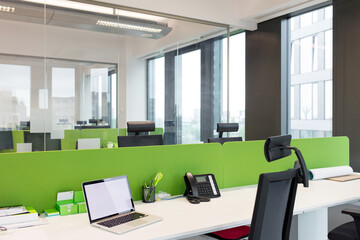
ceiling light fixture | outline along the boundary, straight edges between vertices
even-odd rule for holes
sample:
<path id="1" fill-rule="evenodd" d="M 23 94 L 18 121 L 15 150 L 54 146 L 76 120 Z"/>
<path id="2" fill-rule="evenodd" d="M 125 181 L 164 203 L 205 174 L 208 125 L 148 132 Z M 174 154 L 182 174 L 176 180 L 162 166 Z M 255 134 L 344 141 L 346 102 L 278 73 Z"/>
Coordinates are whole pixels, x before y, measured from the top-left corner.
<path id="1" fill-rule="evenodd" d="M 25 0 L 23 1 L 29 2 L 54 6 L 79 10 L 92 12 L 105 14 L 112 15 L 114 14 L 114 9 L 112 8 L 89 4 L 77 2 L 74 2 L 66 0 L 45 0 L 47 1 L 41 0 Z"/>
<path id="2" fill-rule="evenodd" d="M 12 14 L 15 10 L 15 8 L 13 7 L 4 6 L 0 5 L 0 11 L 7 12 L 11 12 Z"/>
<path id="3" fill-rule="evenodd" d="M 96 24 L 98 25 L 110 27 L 119 28 L 123 29 L 140 31 L 154 33 L 159 33 L 163 30 L 159 28 L 146 27 L 137 25 L 127 24 L 116 22 L 112 22 L 108 21 L 98 20 Z"/>

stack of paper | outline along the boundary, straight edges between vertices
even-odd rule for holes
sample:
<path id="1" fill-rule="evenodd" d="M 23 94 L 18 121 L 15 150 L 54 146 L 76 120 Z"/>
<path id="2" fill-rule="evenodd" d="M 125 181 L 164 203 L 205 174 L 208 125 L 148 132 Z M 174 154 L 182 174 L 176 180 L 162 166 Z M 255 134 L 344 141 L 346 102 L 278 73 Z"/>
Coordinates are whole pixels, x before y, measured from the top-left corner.
<path id="1" fill-rule="evenodd" d="M 38 214 L 34 208 L 32 207 L 28 207 L 24 208 L 26 209 L 25 214 L 23 209 L 22 208 L 22 213 L 19 214 L 15 212 L 19 212 L 21 210 L 17 209 L 18 210 L 13 209 L 9 211 L 9 209 L 5 210 L 3 207 L 2 210 L 3 210 L 0 217 L 0 225 L 5 225 L 19 223 L 31 221 L 37 221 L 38 219 Z M 6 211 L 6 216 L 5 214 Z"/>

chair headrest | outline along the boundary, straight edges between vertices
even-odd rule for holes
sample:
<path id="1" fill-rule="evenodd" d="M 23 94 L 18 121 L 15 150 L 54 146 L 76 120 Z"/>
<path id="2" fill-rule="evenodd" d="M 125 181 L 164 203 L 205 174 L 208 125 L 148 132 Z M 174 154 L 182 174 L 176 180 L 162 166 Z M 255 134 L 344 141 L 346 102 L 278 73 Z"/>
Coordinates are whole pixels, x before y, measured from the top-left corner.
<path id="1" fill-rule="evenodd" d="M 155 131 L 155 123 L 152 121 L 130 121 L 132 122 L 127 122 L 127 132 L 142 132 Z"/>
<path id="2" fill-rule="evenodd" d="M 217 132 L 237 132 L 239 128 L 239 124 L 237 123 L 217 123 Z"/>

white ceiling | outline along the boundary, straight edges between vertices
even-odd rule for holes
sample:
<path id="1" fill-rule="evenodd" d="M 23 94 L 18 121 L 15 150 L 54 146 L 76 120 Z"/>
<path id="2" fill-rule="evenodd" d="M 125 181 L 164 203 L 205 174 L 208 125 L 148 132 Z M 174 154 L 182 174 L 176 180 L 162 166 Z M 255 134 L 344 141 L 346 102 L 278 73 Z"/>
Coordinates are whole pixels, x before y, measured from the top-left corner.
<path id="1" fill-rule="evenodd" d="M 190 0 L 173 1 L 165 0 L 97 0 L 99 1 L 136 8 L 149 10 L 164 13 L 209 21 L 228 24 L 234 27 L 250 30 L 255 30 L 257 27 L 257 23 L 295 11 L 327 1 L 325 0 L 244 0 Z"/>

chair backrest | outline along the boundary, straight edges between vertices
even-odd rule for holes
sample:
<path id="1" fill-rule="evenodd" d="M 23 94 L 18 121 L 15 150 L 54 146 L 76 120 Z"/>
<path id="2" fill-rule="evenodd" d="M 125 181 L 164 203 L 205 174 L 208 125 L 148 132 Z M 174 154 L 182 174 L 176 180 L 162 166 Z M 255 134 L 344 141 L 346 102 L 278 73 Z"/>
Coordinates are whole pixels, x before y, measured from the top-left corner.
<path id="1" fill-rule="evenodd" d="M 129 136 L 129 133 L 135 133 L 135 135 L 140 135 L 140 133 L 146 133 L 147 136 L 148 134 L 148 132 L 151 131 L 155 131 L 155 123 L 152 121 L 134 121 L 130 122 L 127 122 L 127 131 Z"/>
<path id="2" fill-rule="evenodd" d="M 219 143 L 224 144 L 225 142 L 238 141 L 242 141 L 242 137 L 231 137 L 223 138 L 223 133 L 226 132 L 237 132 L 239 128 L 239 124 L 237 123 L 217 123 L 217 132 L 219 132 L 219 137 L 217 138 L 210 138 L 208 139 L 208 143 Z"/>
<path id="3" fill-rule="evenodd" d="M 261 174 L 259 180 L 255 205 L 251 225 L 249 240 L 288 240 L 289 236 L 292 217 L 298 181 L 297 176 L 299 168 L 295 168 L 286 171 Z"/>

